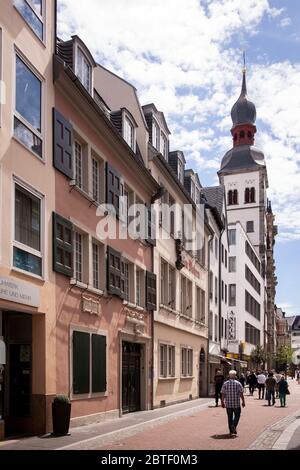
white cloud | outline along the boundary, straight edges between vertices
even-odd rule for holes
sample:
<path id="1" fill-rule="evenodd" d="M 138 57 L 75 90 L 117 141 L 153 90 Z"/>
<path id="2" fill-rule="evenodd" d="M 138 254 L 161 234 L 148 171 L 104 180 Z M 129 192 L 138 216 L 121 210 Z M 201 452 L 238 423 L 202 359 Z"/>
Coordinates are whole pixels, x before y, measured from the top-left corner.
<path id="1" fill-rule="evenodd" d="M 271 8 L 269 0 L 163 0 L 86 0 L 83 5 L 82 0 L 60 0 L 59 33 L 64 39 L 75 33 L 84 40 L 98 61 L 134 84 L 137 88 L 142 104 L 153 101 L 165 114 L 173 134 L 171 138 L 172 147 L 184 150 L 189 164 L 199 171 L 200 180 L 202 171 L 210 170 L 212 175 L 218 169 L 220 160 L 231 145 L 230 129 L 231 125 L 230 110 L 240 91 L 241 51 L 232 45 L 231 39 L 248 37 L 257 33 L 263 18 L 267 16 L 275 28 L 284 9 Z M 300 118 L 300 64 L 293 64 L 288 61 L 261 65 L 261 59 L 256 65 L 252 64 L 249 72 L 248 83 L 249 96 L 257 105 L 258 121 L 257 145 L 261 146 L 266 155 L 270 185 L 270 194 L 280 227 L 280 239 L 284 241 L 300 237 Z M 280 22 L 281 27 L 287 27 L 290 19 L 286 15 Z"/>
<path id="2" fill-rule="evenodd" d="M 282 28 L 286 28 L 288 26 L 292 23 L 291 18 L 287 17 L 286 17 L 282 19 L 281 19 L 280 23 L 279 23 Z"/>

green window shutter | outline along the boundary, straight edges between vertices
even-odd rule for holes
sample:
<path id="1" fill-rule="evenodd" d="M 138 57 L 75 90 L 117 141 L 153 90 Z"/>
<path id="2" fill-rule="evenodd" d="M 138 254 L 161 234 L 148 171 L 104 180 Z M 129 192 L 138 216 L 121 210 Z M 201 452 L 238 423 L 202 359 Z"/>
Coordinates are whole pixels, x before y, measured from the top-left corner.
<path id="1" fill-rule="evenodd" d="M 101 335 L 93 334 L 92 337 L 92 393 L 106 392 L 106 337 Z"/>
<path id="2" fill-rule="evenodd" d="M 109 293 L 114 295 L 121 296 L 121 264 L 122 260 L 121 257 L 121 253 L 115 250 L 108 246 L 107 249 L 107 289 Z"/>
<path id="3" fill-rule="evenodd" d="M 124 218 L 124 213 L 123 206 L 120 199 L 124 194 L 124 183 L 122 177 L 107 161 L 106 166 L 106 203 L 114 206 L 117 218 Z"/>
<path id="4" fill-rule="evenodd" d="M 73 227 L 72 223 L 68 220 L 57 214 L 53 212 L 53 269 L 54 271 L 69 277 L 73 277 Z"/>
<path id="5" fill-rule="evenodd" d="M 157 306 L 156 282 L 156 275 L 153 273 L 147 271 L 146 274 L 146 308 L 151 311 L 156 310 Z"/>
<path id="6" fill-rule="evenodd" d="M 90 391 L 90 335 L 91 334 L 77 331 L 73 331 L 73 394 L 88 394 Z"/>
<path id="7" fill-rule="evenodd" d="M 68 178 L 73 179 L 73 135 L 73 128 L 70 122 L 65 119 L 57 110 L 53 109 L 53 163 L 54 167 L 68 177 Z"/>

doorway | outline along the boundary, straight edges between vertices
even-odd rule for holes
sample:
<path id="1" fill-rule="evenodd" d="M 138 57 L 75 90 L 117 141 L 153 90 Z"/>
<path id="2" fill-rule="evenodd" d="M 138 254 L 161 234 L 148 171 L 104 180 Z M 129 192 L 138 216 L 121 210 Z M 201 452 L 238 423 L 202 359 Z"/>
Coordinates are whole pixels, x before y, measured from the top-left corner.
<path id="1" fill-rule="evenodd" d="M 12 312 L 4 312 L 4 335 L 7 351 L 7 362 L 5 367 L 4 384 L 4 409 L 5 429 L 6 435 L 11 436 L 29 433 L 32 416 L 32 319 L 31 315 L 23 314 Z"/>
<path id="2" fill-rule="evenodd" d="M 123 341 L 122 344 L 122 410 L 123 414 L 139 411 L 141 410 L 141 344 L 128 342 Z"/>

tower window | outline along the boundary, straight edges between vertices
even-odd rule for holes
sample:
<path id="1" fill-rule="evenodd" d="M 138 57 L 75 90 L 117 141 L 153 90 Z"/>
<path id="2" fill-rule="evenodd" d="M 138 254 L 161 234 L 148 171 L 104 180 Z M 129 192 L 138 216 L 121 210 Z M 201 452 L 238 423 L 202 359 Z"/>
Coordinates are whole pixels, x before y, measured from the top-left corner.
<path id="1" fill-rule="evenodd" d="M 234 136 L 234 141 L 238 140 L 237 139 L 237 133 L 235 133 Z"/>
<path id="2" fill-rule="evenodd" d="M 245 132 L 243 131 L 240 132 L 240 136 L 241 140 L 243 138 L 245 138 Z"/>
<path id="3" fill-rule="evenodd" d="M 249 188 L 246 188 L 245 191 L 245 204 L 251 203 L 255 203 L 255 188 L 253 187 Z"/>
<path id="4" fill-rule="evenodd" d="M 249 130 L 247 134 L 247 135 L 250 140 L 252 138 L 252 134 Z"/>
<path id="5" fill-rule="evenodd" d="M 228 205 L 237 205 L 238 203 L 238 191 L 236 190 L 229 190 L 228 193 Z"/>

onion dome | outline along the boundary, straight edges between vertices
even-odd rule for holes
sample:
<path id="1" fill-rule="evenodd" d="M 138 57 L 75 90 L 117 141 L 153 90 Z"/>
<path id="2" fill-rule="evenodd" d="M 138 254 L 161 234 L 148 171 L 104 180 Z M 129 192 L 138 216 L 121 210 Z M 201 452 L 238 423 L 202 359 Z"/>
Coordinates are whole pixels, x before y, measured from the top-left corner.
<path id="1" fill-rule="evenodd" d="M 233 124 L 233 127 L 244 124 L 248 124 L 253 125 L 255 124 L 256 116 L 256 107 L 252 102 L 247 99 L 246 73 L 246 68 L 243 71 L 243 76 L 242 87 L 240 96 L 237 101 L 232 108 L 231 112 L 231 116 Z"/>

